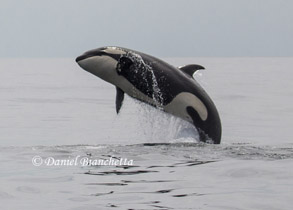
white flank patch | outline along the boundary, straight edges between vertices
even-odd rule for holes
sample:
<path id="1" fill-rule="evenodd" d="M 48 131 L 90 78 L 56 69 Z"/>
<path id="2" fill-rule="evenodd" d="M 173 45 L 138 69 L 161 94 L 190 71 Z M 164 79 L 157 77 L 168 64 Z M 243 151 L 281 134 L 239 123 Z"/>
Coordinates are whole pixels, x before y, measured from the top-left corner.
<path id="1" fill-rule="evenodd" d="M 199 98 L 192 94 L 187 92 L 183 92 L 179 94 L 168 104 L 163 108 L 168 112 L 173 114 L 177 116 L 192 122 L 192 120 L 190 116 L 188 114 L 186 110 L 186 107 L 190 106 L 194 108 L 197 112 L 202 120 L 204 121 L 207 119 L 208 115 L 207 109 L 206 107 Z"/>

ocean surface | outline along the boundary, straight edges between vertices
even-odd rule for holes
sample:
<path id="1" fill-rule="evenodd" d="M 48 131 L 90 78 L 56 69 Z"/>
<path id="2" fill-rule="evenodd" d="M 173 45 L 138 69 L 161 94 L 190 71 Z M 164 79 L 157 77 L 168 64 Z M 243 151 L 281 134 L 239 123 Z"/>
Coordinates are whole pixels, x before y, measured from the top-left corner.
<path id="1" fill-rule="evenodd" d="M 163 59 L 176 66 L 192 63 L 202 64 L 207 69 L 196 73 L 195 77 L 212 98 L 218 109 L 222 122 L 223 131 L 222 144 L 216 145 L 198 143 L 196 130 L 188 123 L 127 97 L 118 116 L 115 110 L 115 87 L 80 69 L 72 59 L 0 59 L 0 167 L 0 210 L 47 209 L 61 210 L 148 209 L 171 209 L 182 210 L 193 209 L 208 210 L 212 209 L 233 210 L 291 210 L 293 203 L 293 141 L 292 137 L 293 117 L 293 58 L 273 58 L 169 58 Z"/>

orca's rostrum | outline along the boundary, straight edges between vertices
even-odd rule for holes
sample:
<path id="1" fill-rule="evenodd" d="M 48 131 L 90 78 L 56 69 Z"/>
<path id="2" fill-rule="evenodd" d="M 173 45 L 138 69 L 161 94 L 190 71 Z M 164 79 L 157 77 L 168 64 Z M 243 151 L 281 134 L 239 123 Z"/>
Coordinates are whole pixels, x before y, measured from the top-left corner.
<path id="1" fill-rule="evenodd" d="M 186 65 L 182 67 L 175 67 L 155 57 L 136 51 L 120 47 L 103 47 L 97 49 L 91 50 L 76 58 L 76 61 L 80 67 L 87 71 L 116 86 L 117 91 L 116 100 L 116 110 L 118 114 L 122 105 L 125 93 L 134 98 L 158 108 L 166 112 L 190 122 L 194 124 L 199 133 L 201 142 L 212 142 L 219 145 L 221 138 L 221 123 L 217 109 L 211 99 L 199 84 L 192 76 L 198 70 L 205 68 L 196 64 Z"/>

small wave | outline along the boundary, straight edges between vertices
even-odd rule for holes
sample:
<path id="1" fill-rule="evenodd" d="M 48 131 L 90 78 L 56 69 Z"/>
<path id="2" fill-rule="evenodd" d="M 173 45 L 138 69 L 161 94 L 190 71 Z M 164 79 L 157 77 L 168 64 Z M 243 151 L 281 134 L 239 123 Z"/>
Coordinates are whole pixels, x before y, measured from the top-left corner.
<path id="1" fill-rule="evenodd" d="M 163 143 L 149 142 L 148 143 L 144 143 L 121 145 L 74 145 L 46 146 L 24 147 L 2 147 L 0 151 L 4 152 L 8 152 L 12 155 L 14 153 L 16 154 L 20 151 L 26 151 L 26 153 L 30 150 L 31 154 L 38 153 L 49 155 L 54 155 L 59 157 L 61 155 L 69 156 L 80 155 L 89 156 L 93 158 L 98 157 L 104 158 L 115 157 L 119 158 L 124 156 L 139 157 L 146 155 L 165 155 L 175 157 L 182 162 L 174 163 L 175 165 L 186 164 L 184 165 L 193 164 L 195 165 L 208 163 L 214 161 L 219 161 L 228 159 L 249 160 L 274 160 L 293 159 L 293 145 L 287 145 L 273 146 L 269 145 L 259 146 L 245 143 L 244 145 L 240 143 L 215 145 L 211 144 L 192 142 L 167 142 Z M 127 168 L 133 168 L 133 166 Z"/>
<path id="2" fill-rule="evenodd" d="M 219 160 L 230 159 L 255 160 L 272 160 L 293 159 L 293 147 L 289 145 L 287 146 L 282 146 L 278 147 L 274 146 L 257 146 L 246 144 L 226 144 L 216 145 L 201 143 L 193 143 L 183 142 L 181 143 L 167 143 L 163 144 L 159 143 L 149 143 L 141 144 L 142 147 L 148 146 L 155 147 L 158 149 L 165 150 L 167 147 L 170 151 L 174 150 L 174 154 L 180 154 L 186 157 L 197 160 Z M 187 153 L 189 155 L 183 155 Z"/>

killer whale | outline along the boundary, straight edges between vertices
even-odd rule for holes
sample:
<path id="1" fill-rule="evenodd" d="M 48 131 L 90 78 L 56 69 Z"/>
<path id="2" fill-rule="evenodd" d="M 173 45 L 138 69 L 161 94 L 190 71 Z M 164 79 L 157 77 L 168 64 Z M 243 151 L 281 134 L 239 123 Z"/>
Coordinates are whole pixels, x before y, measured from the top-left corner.
<path id="1" fill-rule="evenodd" d="M 209 96 L 193 77 L 194 72 L 205 68 L 200 65 L 191 64 L 180 67 L 175 67 L 157 58 L 147 54 L 121 47 L 100 47 L 86 52 L 75 59 L 78 65 L 85 70 L 116 86 L 116 111 L 118 114 L 122 105 L 125 93 L 134 98 L 151 105 L 166 112 L 181 118 L 194 124 L 200 135 L 200 141 L 218 144 L 221 142 L 221 121 L 215 105 Z"/>

